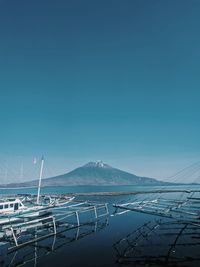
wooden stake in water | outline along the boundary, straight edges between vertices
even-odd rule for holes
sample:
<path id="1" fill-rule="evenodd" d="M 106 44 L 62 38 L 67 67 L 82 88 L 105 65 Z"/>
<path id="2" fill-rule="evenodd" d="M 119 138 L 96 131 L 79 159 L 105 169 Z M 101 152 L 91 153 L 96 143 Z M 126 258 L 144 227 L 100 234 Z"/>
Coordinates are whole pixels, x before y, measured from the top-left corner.
<path id="1" fill-rule="evenodd" d="M 38 191 L 37 198 L 37 202 L 35 203 L 39 204 L 40 193 L 41 183 L 43 171 L 44 161 L 44 157 L 42 157 L 41 162 L 40 174 L 39 178 Z"/>

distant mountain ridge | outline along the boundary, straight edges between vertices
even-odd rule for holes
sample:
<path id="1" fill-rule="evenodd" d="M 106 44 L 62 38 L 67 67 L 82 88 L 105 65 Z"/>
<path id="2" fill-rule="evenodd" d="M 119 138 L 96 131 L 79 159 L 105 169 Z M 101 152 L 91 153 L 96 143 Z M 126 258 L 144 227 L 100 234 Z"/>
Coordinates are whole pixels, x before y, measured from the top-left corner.
<path id="1" fill-rule="evenodd" d="M 98 161 L 94 162 L 89 162 L 81 167 L 79 167 L 65 174 L 49 178 L 42 179 L 42 186 L 66 186 L 89 185 L 95 185 L 99 186 L 108 185 L 161 185 L 169 184 L 155 179 L 154 178 L 142 177 L 132 174 L 110 166 L 102 161 Z M 28 182 L 7 184 L 7 187 L 15 187 L 19 186 L 23 187 L 38 186 L 38 180 Z"/>

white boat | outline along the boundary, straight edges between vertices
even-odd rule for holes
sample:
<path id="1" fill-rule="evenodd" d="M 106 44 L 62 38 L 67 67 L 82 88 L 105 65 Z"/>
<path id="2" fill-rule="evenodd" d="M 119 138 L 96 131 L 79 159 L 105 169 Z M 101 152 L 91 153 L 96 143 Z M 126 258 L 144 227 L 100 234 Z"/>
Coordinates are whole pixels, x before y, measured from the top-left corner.
<path id="1" fill-rule="evenodd" d="M 1 199 L 0 202 L 0 225 L 23 219 L 25 219 L 47 215 L 47 214 L 52 212 L 52 209 L 56 207 L 63 206 L 70 202 L 74 199 L 74 197 L 70 197 L 62 199 L 51 199 L 49 196 L 49 203 L 45 204 L 40 203 L 42 204 L 37 205 L 32 202 L 30 197 L 28 202 L 27 199 L 24 199 L 24 202 L 19 198 L 9 198 Z M 26 202 L 27 205 L 25 205 Z"/>
<path id="2" fill-rule="evenodd" d="M 25 206 L 22 201 L 18 198 L 7 198 L 0 200 L 0 225 L 8 223 L 15 221 L 20 220 L 20 217 L 25 216 L 33 216 L 40 215 L 40 210 L 41 212 L 43 208 L 42 206 L 30 207 Z"/>

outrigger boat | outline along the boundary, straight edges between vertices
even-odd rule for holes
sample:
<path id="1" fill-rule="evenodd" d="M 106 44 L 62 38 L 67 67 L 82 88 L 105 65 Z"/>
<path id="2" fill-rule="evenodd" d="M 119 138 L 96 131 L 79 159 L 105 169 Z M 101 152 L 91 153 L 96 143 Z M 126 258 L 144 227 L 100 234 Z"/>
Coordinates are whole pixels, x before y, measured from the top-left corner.
<path id="1" fill-rule="evenodd" d="M 61 200 L 62 199 L 52 199 L 49 197 L 50 200 L 48 204 L 42 203 L 38 205 L 34 204 L 34 202 L 32 202 L 30 198 L 25 198 L 21 200 L 20 198 L 8 198 L 0 200 L 0 225 L 16 221 L 27 218 L 40 217 L 52 212 L 50 211 L 55 207 L 63 206 L 67 204 L 72 201 L 75 197 L 67 197 Z"/>
<path id="2" fill-rule="evenodd" d="M 63 195 L 40 195 L 41 182 L 44 159 L 42 157 L 42 162 L 40 171 L 40 175 L 37 195 L 24 194 L 8 197 L 8 196 L 0 200 L 0 245 L 5 245 L 7 250 L 10 252 L 17 250 L 23 247 L 43 240 L 52 236 L 55 236 L 60 233 L 77 228 L 78 234 L 80 227 L 91 225 L 92 222 L 96 222 L 105 216 L 109 215 L 108 207 L 107 203 L 92 202 L 87 200 L 74 200 L 74 197 L 70 197 Z"/>
<path id="3" fill-rule="evenodd" d="M 39 181 L 37 197 L 29 195 L 21 196 L 23 197 L 18 196 L 9 198 L 9 197 L 1 199 L 0 200 L 0 226 L 1 226 L 8 223 L 15 222 L 23 219 L 27 219 L 35 217 L 40 217 L 46 215 L 48 215 L 54 207 L 57 207 L 65 205 L 70 202 L 75 198 L 73 197 L 65 197 L 61 199 L 62 198 L 55 197 L 53 198 L 49 196 L 40 196 L 40 192 L 42 175 L 44 160 L 44 158 L 42 158 L 41 165 Z"/>

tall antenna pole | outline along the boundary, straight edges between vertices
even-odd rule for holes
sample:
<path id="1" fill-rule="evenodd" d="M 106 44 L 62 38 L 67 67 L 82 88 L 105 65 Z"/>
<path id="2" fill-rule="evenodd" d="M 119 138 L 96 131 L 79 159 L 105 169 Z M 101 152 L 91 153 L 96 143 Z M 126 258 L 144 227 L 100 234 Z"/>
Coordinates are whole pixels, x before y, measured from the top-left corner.
<path id="1" fill-rule="evenodd" d="M 35 203 L 39 204 L 40 193 L 41 183 L 43 171 L 44 162 L 44 158 L 42 155 L 41 164 L 40 171 L 39 182 L 38 187 L 37 202 Z"/>

